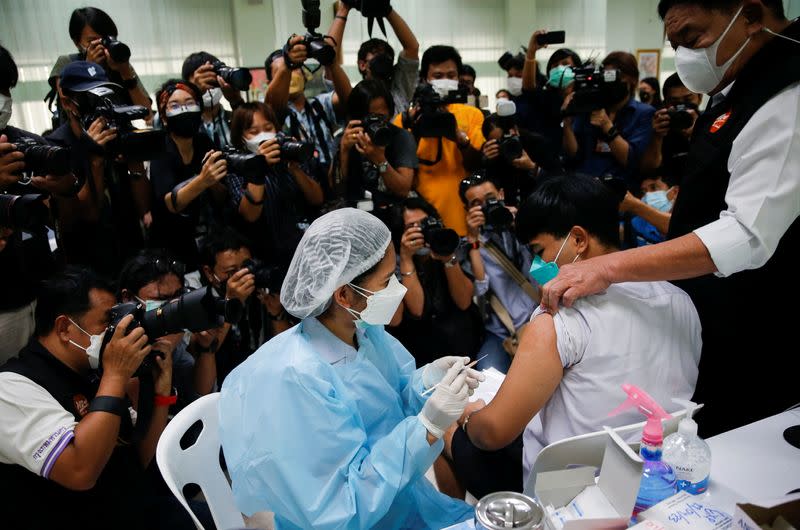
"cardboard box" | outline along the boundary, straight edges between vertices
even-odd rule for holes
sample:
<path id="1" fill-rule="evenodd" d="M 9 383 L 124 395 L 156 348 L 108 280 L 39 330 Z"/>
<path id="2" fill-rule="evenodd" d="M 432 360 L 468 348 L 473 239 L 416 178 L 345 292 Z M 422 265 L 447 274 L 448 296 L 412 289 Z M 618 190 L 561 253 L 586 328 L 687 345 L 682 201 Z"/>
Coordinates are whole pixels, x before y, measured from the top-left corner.
<path id="1" fill-rule="evenodd" d="M 738 530 L 759 530 L 762 524 L 772 525 L 776 518 L 780 515 L 796 528 L 800 528 L 800 494 L 794 494 L 782 498 L 750 503 L 737 503 L 734 518 L 734 527 Z"/>
<path id="2" fill-rule="evenodd" d="M 623 529 L 627 528 L 633 511 L 642 475 L 643 461 L 613 430 L 605 429 L 608 435 L 599 477 L 595 483 L 595 468 L 587 467 L 539 473 L 536 478 L 535 495 L 543 507 L 561 508 L 566 506 L 589 486 L 597 486 L 602 494 L 616 513 L 609 517 L 595 517 L 589 512 L 581 519 L 566 521 L 563 526 L 563 530 L 574 530 Z M 560 523 L 545 514 L 545 527 L 558 528 Z"/>

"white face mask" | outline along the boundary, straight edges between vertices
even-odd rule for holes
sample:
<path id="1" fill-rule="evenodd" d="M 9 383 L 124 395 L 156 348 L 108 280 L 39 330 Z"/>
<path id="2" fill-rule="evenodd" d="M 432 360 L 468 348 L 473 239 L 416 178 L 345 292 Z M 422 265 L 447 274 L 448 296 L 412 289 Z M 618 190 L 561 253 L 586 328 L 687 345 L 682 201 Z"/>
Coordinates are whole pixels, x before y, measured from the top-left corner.
<path id="1" fill-rule="evenodd" d="M 522 88 L 523 82 L 522 78 L 516 77 L 509 77 L 507 79 L 507 83 L 508 91 L 514 96 L 519 96 L 522 92 Z"/>
<path id="2" fill-rule="evenodd" d="M 458 80 L 450 79 L 435 79 L 430 81 L 430 83 L 434 89 L 439 95 L 440 97 L 444 98 L 448 96 L 449 92 L 458 90 Z"/>
<path id="3" fill-rule="evenodd" d="M 12 113 L 12 97 L 0 94 L 0 129 L 4 129 L 8 124 L 10 120 Z"/>
<path id="4" fill-rule="evenodd" d="M 245 140 L 246 147 L 249 151 L 256 154 L 261 143 L 274 139 L 276 137 L 276 133 L 272 132 L 261 132 L 249 140 Z"/>
<path id="5" fill-rule="evenodd" d="M 221 101 L 223 94 L 221 88 L 215 87 L 206 91 L 202 96 L 203 104 L 204 108 L 212 108 L 216 106 Z"/>
<path id="6" fill-rule="evenodd" d="M 106 330 L 104 330 L 100 335 L 92 335 L 87 332 L 80 326 L 71 319 L 69 319 L 80 331 L 90 337 L 90 344 L 88 347 L 84 347 L 71 340 L 68 341 L 73 345 L 85 351 L 89 360 L 90 367 L 93 369 L 97 369 L 99 365 L 101 349 Z"/>
<path id="7" fill-rule="evenodd" d="M 721 65 L 717 65 L 717 52 L 722 41 L 727 34 L 742 11 L 743 5 L 736 13 L 727 27 L 716 41 L 707 48 L 692 49 L 679 46 L 675 53 L 675 66 L 681 80 L 691 92 L 708 94 L 719 85 L 728 69 L 750 41 L 750 36 L 733 55 L 728 61 Z"/>
<path id="8" fill-rule="evenodd" d="M 367 304 L 365 309 L 360 312 L 347 308 L 348 311 L 357 318 L 356 323 L 360 321 L 369 325 L 388 325 L 408 290 L 397 280 L 396 276 L 392 275 L 387 287 L 377 292 L 373 292 L 358 286 L 351 284 L 347 284 L 359 294 L 365 297 Z"/>

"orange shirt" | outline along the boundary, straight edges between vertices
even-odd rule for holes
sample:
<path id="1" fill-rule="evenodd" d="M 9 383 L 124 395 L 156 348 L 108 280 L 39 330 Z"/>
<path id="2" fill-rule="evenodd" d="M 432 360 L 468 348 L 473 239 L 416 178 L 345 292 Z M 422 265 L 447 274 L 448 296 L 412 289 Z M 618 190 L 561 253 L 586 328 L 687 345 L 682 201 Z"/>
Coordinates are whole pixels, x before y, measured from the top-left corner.
<path id="1" fill-rule="evenodd" d="M 446 138 L 441 139 L 441 159 L 434 165 L 425 165 L 424 160 L 433 161 L 437 159 L 439 140 L 434 138 L 421 138 L 418 143 L 417 155 L 420 161 L 417 173 L 416 191 L 436 208 L 446 226 L 456 231 L 462 237 L 467 233 L 466 211 L 458 192 L 460 182 L 466 175 L 461 151 L 456 143 Z M 480 150 L 485 141 L 481 129 L 484 117 L 481 111 L 475 107 L 462 104 L 450 104 L 446 109 L 456 117 L 458 128 L 466 132 L 471 144 L 476 150 Z M 402 116 L 397 114 L 393 122 L 396 126 L 402 126 Z"/>

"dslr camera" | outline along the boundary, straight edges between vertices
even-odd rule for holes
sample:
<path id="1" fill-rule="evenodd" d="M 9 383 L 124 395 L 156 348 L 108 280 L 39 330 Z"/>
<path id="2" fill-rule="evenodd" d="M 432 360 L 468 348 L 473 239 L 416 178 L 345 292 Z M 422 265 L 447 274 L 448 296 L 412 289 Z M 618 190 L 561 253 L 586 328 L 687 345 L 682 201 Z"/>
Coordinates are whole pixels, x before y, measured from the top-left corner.
<path id="1" fill-rule="evenodd" d="M 443 137 L 455 141 L 457 122 L 454 115 L 446 110 L 445 106 L 452 103 L 460 103 L 465 104 L 467 100 L 467 91 L 461 88 L 455 91 L 450 91 L 446 97 L 441 97 L 429 83 L 422 83 L 416 88 L 412 101 L 412 105 L 419 106 L 420 112 L 412 123 L 407 113 L 403 113 L 403 126 L 412 130 L 416 138 L 439 138 Z"/>
<path id="2" fill-rule="evenodd" d="M 146 312 L 143 304 L 138 302 L 119 303 L 110 309 L 110 323 L 105 334 L 101 349 L 101 357 L 100 362 L 102 367 L 102 354 L 120 322 L 125 316 L 132 314 L 135 319 L 128 325 L 127 332 L 142 326 L 151 343 L 163 336 L 184 331 L 199 332 L 221 326 L 225 322 L 236 324 L 242 316 L 243 308 L 242 303 L 235 299 L 228 300 L 214 296 L 211 286 L 207 286 L 190 292 L 166 303 L 158 308 Z M 155 364 L 156 355 L 163 357 L 163 353 L 152 351 L 141 364 L 135 375 L 141 375 L 150 371 Z"/>
<path id="3" fill-rule="evenodd" d="M 516 126 L 516 104 L 512 101 L 498 101 L 497 106 L 498 125 L 503 129 L 503 137 L 497 141 L 500 151 L 500 155 L 509 165 L 515 160 L 521 157 L 523 153 L 523 147 L 519 137 L 511 133 L 511 129 Z"/>
<path id="4" fill-rule="evenodd" d="M 264 289 L 270 294 L 275 294 L 279 293 L 286 274 L 286 270 L 276 265 L 268 265 L 255 258 L 251 258 L 244 263 L 243 268 L 247 269 L 255 278 L 255 287 L 258 289 Z"/>
<path id="5" fill-rule="evenodd" d="M 239 91 L 247 91 L 252 81 L 252 76 L 249 70 L 245 68 L 230 67 L 221 61 L 217 60 L 212 65 L 214 72 L 229 84 Z"/>
<path id="6" fill-rule="evenodd" d="M 105 152 L 112 156 L 122 155 L 128 160 L 144 161 L 158 158 L 164 150 L 166 133 L 162 130 L 144 129 L 137 129 L 131 124 L 131 120 L 142 119 L 148 117 L 149 111 L 145 106 L 121 104 L 119 96 L 110 86 L 99 86 L 75 95 L 84 114 L 82 119 L 84 129 L 88 130 L 91 125 L 97 118 L 102 117 L 106 120 L 108 127 L 117 129 L 117 137 L 105 146 Z"/>
<path id="7" fill-rule="evenodd" d="M 568 115 L 587 114 L 610 106 L 622 100 L 628 93 L 628 87 L 622 79 L 622 73 L 615 69 L 603 70 L 600 65 L 574 68 L 575 75 L 574 84 L 574 97 L 563 114 Z"/>
<path id="8" fill-rule="evenodd" d="M 71 166 L 70 149 L 65 147 L 55 146 L 44 143 L 40 143 L 34 138 L 26 136 L 22 136 L 13 142 L 16 146 L 16 149 L 24 154 L 24 159 L 25 167 L 23 172 L 34 175 L 63 175 L 71 172 Z"/>
<path id="9" fill-rule="evenodd" d="M 420 222 L 420 226 L 423 236 L 425 242 L 437 256 L 449 256 L 453 254 L 460 243 L 460 239 L 457 233 L 451 229 L 445 228 L 441 219 L 429 215 Z"/>
<path id="10" fill-rule="evenodd" d="M 336 55 L 336 49 L 326 41 L 324 36 L 316 31 L 320 24 L 320 0 L 302 0 L 302 22 L 307 31 L 302 42 L 307 48 L 308 57 L 317 60 L 322 66 L 328 66 L 332 64 Z M 286 48 L 284 51 L 284 57 L 288 56 Z"/>
<path id="11" fill-rule="evenodd" d="M 129 61 L 131 55 L 131 51 L 129 47 L 115 37 L 107 36 L 102 38 L 101 42 L 103 46 L 109 53 L 109 55 L 114 62 L 120 63 L 124 63 Z"/>
<path id="12" fill-rule="evenodd" d="M 388 117 L 378 114 L 369 114 L 361 120 L 362 126 L 369 137 L 373 144 L 380 147 L 384 147 L 390 144 L 397 130 L 390 125 Z"/>
<path id="13" fill-rule="evenodd" d="M 30 194 L 22 195 L 0 194 L 0 226 L 11 228 L 17 230 L 34 229 L 37 227 L 43 227 L 49 218 L 49 211 L 44 202 L 48 195 L 43 194 Z"/>
<path id="14" fill-rule="evenodd" d="M 694 119 L 695 119 L 689 111 L 692 110 L 697 111 L 696 107 L 694 105 L 680 104 L 666 110 L 670 120 L 669 129 L 672 131 L 681 131 L 690 128 L 694 123 Z"/>
<path id="15" fill-rule="evenodd" d="M 495 229 L 500 229 L 509 228 L 513 223 L 513 216 L 510 210 L 506 207 L 504 201 L 497 199 L 487 199 L 482 207 L 482 211 L 486 220 L 486 224 Z"/>
<path id="16" fill-rule="evenodd" d="M 277 133 L 276 139 L 280 147 L 280 157 L 282 162 L 290 161 L 303 163 L 308 161 L 314 156 L 315 146 L 311 143 L 297 140 L 282 133 Z"/>
<path id="17" fill-rule="evenodd" d="M 242 152 L 232 146 L 228 146 L 221 151 L 227 163 L 227 171 L 243 177 L 249 182 L 258 181 L 262 182 L 268 170 L 268 165 L 264 156 L 256 153 Z"/>

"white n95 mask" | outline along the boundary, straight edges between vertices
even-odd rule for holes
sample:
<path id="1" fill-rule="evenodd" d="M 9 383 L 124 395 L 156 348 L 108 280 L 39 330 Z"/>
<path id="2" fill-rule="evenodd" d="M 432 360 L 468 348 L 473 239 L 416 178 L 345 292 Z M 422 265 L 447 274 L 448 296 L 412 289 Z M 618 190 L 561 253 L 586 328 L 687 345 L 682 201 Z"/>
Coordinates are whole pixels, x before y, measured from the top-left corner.
<path id="1" fill-rule="evenodd" d="M 429 82 L 434 89 L 439 95 L 440 97 L 444 98 L 448 96 L 449 92 L 458 90 L 458 80 L 450 79 L 435 79 Z"/>
<path id="2" fill-rule="evenodd" d="M 253 153 L 257 153 L 259 147 L 262 143 L 270 140 L 276 138 L 276 133 L 272 132 L 262 132 L 250 139 L 245 141 L 246 148 Z"/>
<path id="3" fill-rule="evenodd" d="M 208 89 L 202 96 L 202 99 L 204 108 L 212 108 L 216 106 L 221 101 L 223 94 L 222 89 L 218 87 Z"/>
<path id="4" fill-rule="evenodd" d="M 407 292 L 407 288 L 399 282 L 396 276 L 392 275 L 386 288 L 376 292 L 370 291 L 356 285 L 347 284 L 359 294 L 365 297 L 367 304 L 365 309 L 360 312 L 347 308 L 346 309 L 357 318 L 357 323 L 360 321 L 370 325 L 388 325 Z"/>
<path id="5" fill-rule="evenodd" d="M 727 27 L 716 41 L 707 48 L 692 49 L 679 46 L 675 53 L 675 66 L 681 80 L 688 89 L 693 92 L 707 94 L 719 85 L 728 69 L 750 41 L 750 36 L 733 55 L 728 61 L 721 65 L 717 65 L 717 53 L 721 43 L 741 13 L 743 6 L 741 6 Z"/>
<path id="6" fill-rule="evenodd" d="M 93 335 L 89 333 L 71 319 L 69 319 L 80 331 L 90 337 L 90 344 L 88 347 L 84 347 L 71 340 L 68 341 L 73 345 L 85 351 L 89 360 L 90 367 L 93 369 L 97 369 L 99 365 L 101 349 L 106 330 L 104 330 L 100 335 Z"/>
<path id="7" fill-rule="evenodd" d="M 519 96 L 522 92 L 523 86 L 523 82 L 522 78 L 516 77 L 510 77 L 506 79 L 507 83 L 508 91 L 514 96 Z"/>
<path id="8" fill-rule="evenodd" d="M 12 97 L 0 94 L 0 130 L 5 128 L 8 124 L 10 120 L 12 113 Z"/>

